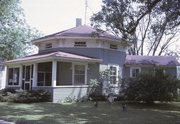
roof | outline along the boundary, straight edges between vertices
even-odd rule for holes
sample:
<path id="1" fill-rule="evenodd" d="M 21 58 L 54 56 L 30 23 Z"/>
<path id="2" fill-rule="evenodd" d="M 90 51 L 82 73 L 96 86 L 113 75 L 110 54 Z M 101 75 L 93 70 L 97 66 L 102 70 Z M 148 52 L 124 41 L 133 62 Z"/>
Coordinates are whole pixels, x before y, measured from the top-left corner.
<path id="1" fill-rule="evenodd" d="M 125 65 L 155 65 L 170 66 L 179 66 L 180 64 L 175 57 L 171 56 L 142 56 L 132 55 L 128 55 L 126 56 Z"/>
<path id="2" fill-rule="evenodd" d="M 12 60 L 6 61 L 3 63 L 13 63 L 25 61 L 30 61 L 35 60 L 46 59 L 50 57 L 54 58 L 52 59 L 56 59 L 71 60 L 84 61 L 99 62 L 102 60 L 100 59 L 99 59 L 88 57 L 75 54 L 65 52 L 59 51 L 55 52 L 54 52 L 43 54 L 36 54 L 34 55 L 21 58 L 14 59 Z"/>
<path id="3" fill-rule="evenodd" d="M 64 37 L 101 37 L 113 39 L 120 39 L 120 37 L 115 36 L 106 32 L 106 31 L 101 30 L 97 30 L 89 26 L 83 25 L 76 27 L 68 29 L 69 30 L 66 30 L 52 34 L 42 37 L 38 39 L 33 40 L 34 42 L 40 40 L 51 38 L 55 38 L 59 37 L 57 38 Z"/>

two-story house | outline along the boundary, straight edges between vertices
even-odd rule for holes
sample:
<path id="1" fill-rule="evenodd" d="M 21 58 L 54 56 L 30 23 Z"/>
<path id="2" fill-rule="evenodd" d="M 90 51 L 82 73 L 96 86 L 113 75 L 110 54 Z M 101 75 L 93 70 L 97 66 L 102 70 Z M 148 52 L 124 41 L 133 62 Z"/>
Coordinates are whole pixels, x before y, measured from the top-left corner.
<path id="1" fill-rule="evenodd" d="M 73 28 L 66 30 L 42 37 L 31 42 L 40 49 L 39 50 L 38 54 L 36 54 L 22 58 L 7 61 L 4 63 L 6 66 L 6 88 L 9 87 L 17 89 L 30 90 L 36 90 L 41 89 L 48 90 L 52 95 L 52 102 L 62 101 L 70 95 L 80 98 L 87 95 L 89 89 L 90 79 L 99 79 L 99 72 L 107 69 L 110 70 L 110 81 L 104 81 L 101 92 L 103 96 L 105 93 L 105 88 L 109 83 L 112 87 L 115 94 L 119 92 L 118 84 L 120 78 L 126 78 L 131 77 L 135 78 L 139 73 L 150 73 L 154 72 L 155 67 L 163 68 L 165 73 L 170 73 L 176 77 L 177 75 L 177 71 L 176 66 L 180 65 L 177 60 L 173 57 L 169 56 L 126 56 L 126 52 L 130 44 L 124 44 L 120 38 L 101 30 L 98 31 L 92 27 L 79 25 Z"/>
<path id="2" fill-rule="evenodd" d="M 79 98 L 87 94 L 87 92 L 89 85 L 90 79 L 99 79 L 99 73 L 101 70 L 110 69 L 112 73 L 110 74 L 111 81 L 107 83 L 109 83 L 116 87 L 119 78 L 117 77 L 122 77 L 122 72 L 125 61 L 126 55 L 126 46 L 120 45 L 120 38 L 108 33 L 104 31 L 98 31 L 88 26 L 83 26 L 81 25 L 76 27 L 40 38 L 32 41 L 33 44 L 37 46 L 39 50 L 38 54 L 33 55 L 22 58 L 6 61 L 5 63 L 7 67 L 7 78 L 6 87 L 12 87 L 12 88 L 28 90 L 35 89 L 44 89 L 50 91 L 52 94 L 52 101 L 54 102 L 65 99 L 69 95 L 71 94 L 77 98 Z"/>

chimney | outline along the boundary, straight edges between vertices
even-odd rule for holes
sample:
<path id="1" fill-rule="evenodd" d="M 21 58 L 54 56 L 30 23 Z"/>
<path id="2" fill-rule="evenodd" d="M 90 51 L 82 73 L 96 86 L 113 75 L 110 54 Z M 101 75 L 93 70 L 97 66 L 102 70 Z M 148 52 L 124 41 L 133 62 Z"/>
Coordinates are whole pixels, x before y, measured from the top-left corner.
<path id="1" fill-rule="evenodd" d="M 81 26 L 82 25 L 82 21 L 81 18 L 76 18 L 76 27 Z"/>

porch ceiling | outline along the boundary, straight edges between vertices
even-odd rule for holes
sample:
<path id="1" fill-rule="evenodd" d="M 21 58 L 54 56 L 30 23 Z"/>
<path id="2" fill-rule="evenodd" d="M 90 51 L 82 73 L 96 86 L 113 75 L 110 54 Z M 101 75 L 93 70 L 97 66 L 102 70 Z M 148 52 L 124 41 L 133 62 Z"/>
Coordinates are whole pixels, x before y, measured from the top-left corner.
<path id="1" fill-rule="evenodd" d="M 56 51 L 58 52 L 54 52 L 45 54 L 37 54 L 30 56 L 25 57 L 11 60 L 7 61 L 4 62 L 5 66 L 6 65 L 14 63 L 30 62 L 35 62 L 48 60 L 52 60 L 56 59 L 57 60 L 59 59 L 69 61 L 74 61 L 89 62 L 99 62 L 99 63 L 103 60 L 99 59 L 93 58 L 79 55 L 65 52 L 60 51 Z"/>

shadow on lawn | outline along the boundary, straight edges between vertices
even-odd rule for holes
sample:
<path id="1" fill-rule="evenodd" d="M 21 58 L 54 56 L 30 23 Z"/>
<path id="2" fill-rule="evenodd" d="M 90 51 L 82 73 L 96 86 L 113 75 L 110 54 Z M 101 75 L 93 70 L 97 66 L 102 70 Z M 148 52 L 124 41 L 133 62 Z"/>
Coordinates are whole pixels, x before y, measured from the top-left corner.
<path id="1" fill-rule="evenodd" d="M 80 124 L 78 123 L 84 124 L 84 123 L 88 124 L 93 123 L 93 124 L 100 123 L 127 124 L 138 124 L 153 123 L 162 124 L 160 123 L 167 124 L 172 124 L 180 122 L 179 117 L 180 117 L 180 113 L 178 113 L 178 111 L 180 112 L 180 106 L 176 105 L 174 105 L 158 104 L 149 106 L 142 104 L 129 105 L 128 107 L 128 111 L 127 112 L 123 112 L 121 106 L 118 102 L 110 107 L 110 106 L 103 102 L 99 103 L 99 108 L 94 108 L 93 103 L 87 102 L 89 103 L 67 104 L 62 104 L 44 103 L 24 104 L 4 103 L 0 103 L 0 119 L 17 122 L 15 123 L 18 124 L 65 124 L 63 123 L 72 124 Z"/>

